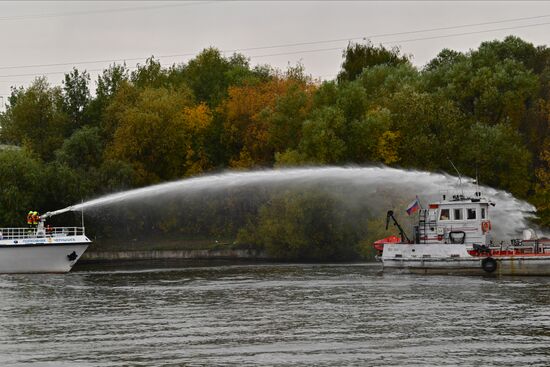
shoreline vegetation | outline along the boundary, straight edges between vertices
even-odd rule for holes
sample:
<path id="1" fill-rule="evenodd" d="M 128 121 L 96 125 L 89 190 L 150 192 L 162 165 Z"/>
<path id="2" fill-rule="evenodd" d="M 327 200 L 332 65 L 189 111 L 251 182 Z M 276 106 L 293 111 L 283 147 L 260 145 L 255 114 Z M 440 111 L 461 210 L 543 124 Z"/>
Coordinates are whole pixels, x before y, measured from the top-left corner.
<path id="1" fill-rule="evenodd" d="M 36 78 L 27 88 L 14 86 L 5 111 L 0 114 L 0 175 L 2 182 L 0 201 L 0 221 L 3 226 L 21 226 L 29 209 L 45 212 L 115 192 L 219 171 L 304 166 L 382 164 L 386 166 L 440 172 L 454 172 L 448 156 L 465 176 L 479 177 L 479 183 L 507 191 L 536 206 L 539 226 L 550 228 L 550 49 L 510 36 L 501 41 L 488 41 L 465 53 L 444 49 L 423 67 L 417 67 L 397 48 L 388 49 L 381 45 L 350 43 L 344 51 L 340 72 L 335 80 L 321 82 L 310 77 L 302 65 L 291 66 L 283 72 L 266 65 L 251 66 L 248 59 L 239 53 L 225 58 L 216 48 L 207 48 L 190 61 L 163 68 L 154 56 L 131 72 L 125 64 L 114 64 L 105 69 L 93 83 L 85 70 L 74 69 L 66 75 L 61 86 L 51 86 L 45 77 Z M 371 240 L 387 236 L 383 220 L 362 205 L 342 205 L 345 191 L 330 192 L 322 188 L 249 192 L 237 189 L 223 195 L 210 193 L 197 197 L 177 198 L 164 203 L 143 202 L 102 208 L 100 213 L 86 217 L 87 231 L 97 237 L 91 252 L 162 251 L 239 251 L 247 249 L 265 253 L 271 258 L 289 261 L 346 261 L 372 258 Z M 52 225 L 80 224 L 79 213 L 50 218 Z M 392 201 L 391 191 L 385 199 Z"/>

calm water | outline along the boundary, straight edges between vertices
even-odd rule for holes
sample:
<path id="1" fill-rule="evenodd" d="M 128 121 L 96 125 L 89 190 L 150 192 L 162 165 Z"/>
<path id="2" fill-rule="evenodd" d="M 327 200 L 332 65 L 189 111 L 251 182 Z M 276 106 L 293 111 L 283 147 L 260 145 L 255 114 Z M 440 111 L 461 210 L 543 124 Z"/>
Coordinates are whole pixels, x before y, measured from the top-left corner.
<path id="1" fill-rule="evenodd" d="M 64 366 L 244 365 L 358 365 L 395 366 L 399 365 L 550 366 L 550 278 L 504 278 L 380 275 L 378 265 L 249 265 L 186 267 L 163 267 L 151 264 L 131 269 L 111 267 L 81 267 L 66 275 L 0 275 L 0 365 Z"/>

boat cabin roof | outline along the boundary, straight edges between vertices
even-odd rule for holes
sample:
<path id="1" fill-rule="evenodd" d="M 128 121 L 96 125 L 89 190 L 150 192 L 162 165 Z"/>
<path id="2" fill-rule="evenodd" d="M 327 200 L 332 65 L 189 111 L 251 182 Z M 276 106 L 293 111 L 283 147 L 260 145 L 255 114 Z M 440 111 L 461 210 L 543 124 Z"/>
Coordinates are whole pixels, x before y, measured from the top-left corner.
<path id="1" fill-rule="evenodd" d="M 430 209 L 436 209 L 440 207 L 459 206 L 469 206 L 476 205 L 483 206 L 494 205 L 491 201 L 486 198 L 481 196 L 482 193 L 476 192 L 474 197 L 467 197 L 463 195 L 452 195 L 450 198 L 443 194 L 443 200 L 430 204 Z"/>

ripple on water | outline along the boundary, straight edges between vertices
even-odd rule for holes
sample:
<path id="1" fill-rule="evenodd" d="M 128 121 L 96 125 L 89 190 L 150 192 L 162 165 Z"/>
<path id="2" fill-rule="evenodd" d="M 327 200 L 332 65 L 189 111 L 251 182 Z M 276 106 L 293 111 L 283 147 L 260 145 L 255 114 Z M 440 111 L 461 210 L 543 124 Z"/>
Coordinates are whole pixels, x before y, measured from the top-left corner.
<path id="1" fill-rule="evenodd" d="M 363 365 L 393 366 L 400 365 L 546 365 L 550 359 L 550 290 L 547 278 L 504 278 L 380 275 L 378 267 L 361 265 L 290 265 L 232 266 L 109 271 L 95 269 L 63 275 L 0 275 L 0 364 L 5 365 L 79 365 L 83 366 L 166 365 Z"/>

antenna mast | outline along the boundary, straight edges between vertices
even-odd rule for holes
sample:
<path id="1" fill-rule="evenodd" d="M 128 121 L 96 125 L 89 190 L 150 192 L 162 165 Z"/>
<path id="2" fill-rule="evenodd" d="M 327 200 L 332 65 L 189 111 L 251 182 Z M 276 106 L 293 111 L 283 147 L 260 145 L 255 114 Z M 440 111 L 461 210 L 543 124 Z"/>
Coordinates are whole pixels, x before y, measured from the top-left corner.
<path id="1" fill-rule="evenodd" d="M 479 183 L 478 170 L 477 161 L 476 163 L 476 196 L 479 195 L 480 195 L 479 187 Z"/>
<path id="2" fill-rule="evenodd" d="M 85 231 L 84 220 L 84 208 L 82 205 L 81 212 L 81 223 L 83 230 L 83 235 Z M 83 199 L 82 202 L 83 204 Z"/>
<path id="3" fill-rule="evenodd" d="M 461 192 L 462 196 L 464 196 L 464 193 L 462 183 L 462 179 L 461 174 L 456 167 L 452 161 L 448 158 L 447 158 L 451 164 L 453 168 L 454 168 L 458 175 L 459 181 L 459 185 Z"/>

